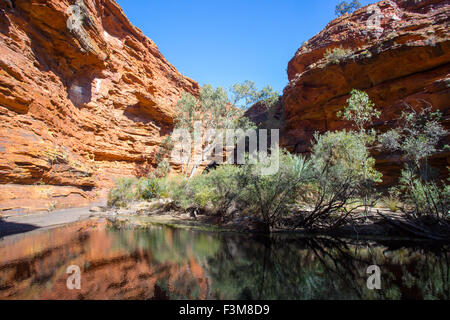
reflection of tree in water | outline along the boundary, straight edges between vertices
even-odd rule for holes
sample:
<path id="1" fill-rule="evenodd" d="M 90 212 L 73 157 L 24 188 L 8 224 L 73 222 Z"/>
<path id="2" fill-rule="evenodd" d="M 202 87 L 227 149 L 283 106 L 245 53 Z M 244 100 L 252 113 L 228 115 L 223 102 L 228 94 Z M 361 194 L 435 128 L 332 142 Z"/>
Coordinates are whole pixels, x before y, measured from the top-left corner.
<path id="1" fill-rule="evenodd" d="M 79 233 L 79 226 L 75 225 L 71 228 L 50 230 L 23 238 L 0 248 L 3 260 L 0 266 L 0 297 L 31 298 L 64 298 L 75 299 L 79 298 L 66 288 L 66 267 L 71 264 L 81 265 L 83 275 L 82 298 L 182 299 L 408 299 L 449 299 L 449 259 L 448 246 L 422 246 L 411 247 L 411 242 L 404 244 L 397 242 L 381 243 L 281 235 L 258 238 L 247 235 L 229 235 L 159 227 L 153 227 L 146 230 L 101 230 Z M 374 264 L 381 268 L 381 290 L 370 290 L 366 288 L 367 267 Z"/>
<path id="2" fill-rule="evenodd" d="M 309 238 L 275 237 L 270 240 L 258 241 L 237 237 L 227 237 L 222 240 L 223 248 L 216 257 L 209 260 L 209 273 L 212 279 L 213 298 L 240 299 L 395 299 L 408 298 L 429 299 L 434 298 L 449 299 L 449 277 L 448 248 L 395 248 L 383 247 L 369 242 L 354 244 L 334 239 L 324 238 Z M 369 274 L 366 274 L 367 267 L 374 264 L 378 265 L 381 269 L 382 290 L 369 290 L 366 285 Z"/>

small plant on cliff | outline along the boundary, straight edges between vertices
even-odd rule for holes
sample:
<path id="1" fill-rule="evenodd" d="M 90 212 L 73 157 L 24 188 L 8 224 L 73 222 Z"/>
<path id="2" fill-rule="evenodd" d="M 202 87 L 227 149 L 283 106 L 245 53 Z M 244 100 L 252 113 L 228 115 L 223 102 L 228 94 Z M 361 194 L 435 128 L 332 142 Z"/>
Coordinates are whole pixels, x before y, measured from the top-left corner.
<path id="1" fill-rule="evenodd" d="M 324 55 L 324 57 L 329 64 L 338 64 L 348 59 L 352 54 L 352 50 L 350 49 L 345 49 L 342 47 L 337 47 L 333 49 L 327 49 Z"/>
<path id="2" fill-rule="evenodd" d="M 361 3 L 357 0 L 353 0 L 352 2 L 348 3 L 345 1 L 340 2 L 337 6 L 336 4 L 335 12 L 336 16 L 341 16 L 347 13 L 351 13 L 361 7 Z"/>

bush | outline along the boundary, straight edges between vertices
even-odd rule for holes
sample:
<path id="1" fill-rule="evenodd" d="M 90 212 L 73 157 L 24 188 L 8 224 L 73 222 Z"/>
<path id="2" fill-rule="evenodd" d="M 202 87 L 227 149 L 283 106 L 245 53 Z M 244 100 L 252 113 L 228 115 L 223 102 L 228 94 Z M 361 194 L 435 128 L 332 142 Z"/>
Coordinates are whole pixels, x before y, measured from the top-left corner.
<path id="1" fill-rule="evenodd" d="M 172 199 L 175 203 L 177 205 L 185 209 L 192 205 L 192 194 L 190 194 L 188 186 L 188 181 L 185 177 L 181 176 L 174 176 L 158 179 L 157 179 L 160 189 L 161 196 L 164 196 Z"/>
<path id="2" fill-rule="evenodd" d="M 202 187 L 207 190 L 208 199 L 215 209 L 217 213 L 224 215 L 226 211 L 234 200 L 235 200 L 239 192 L 237 179 L 240 172 L 240 168 L 232 165 L 223 165 L 205 175 L 205 183 Z M 204 190 L 202 194 L 206 194 Z"/>
<path id="3" fill-rule="evenodd" d="M 333 212 L 343 211 L 345 214 L 342 219 L 360 206 L 356 198 L 369 194 L 369 190 L 373 190 L 374 184 L 381 181 L 381 174 L 374 169 L 375 160 L 370 155 L 366 141 L 367 137 L 363 134 L 358 132 L 349 132 L 345 131 L 328 132 L 322 135 L 315 134 L 315 144 L 313 145 L 311 159 L 312 167 L 313 185 L 315 189 L 315 198 L 313 209 L 301 223 L 305 227 L 309 227 L 319 220 L 329 217 Z"/>
<path id="4" fill-rule="evenodd" d="M 261 168 L 266 165 L 263 161 L 254 164 L 247 160 L 241 169 L 238 174 L 238 200 L 241 205 L 246 207 L 247 212 L 259 218 L 264 224 L 267 231 L 274 227 L 279 223 L 281 218 L 286 215 L 299 198 L 299 192 L 303 185 L 307 183 L 310 177 L 310 162 L 300 156 L 293 155 L 284 150 L 277 150 L 279 158 L 279 169 L 274 175 L 261 175 Z"/>
<path id="5" fill-rule="evenodd" d="M 419 112 L 408 106 L 409 110 L 403 112 L 399 119 L 397 128 L 390 130 L 378 138 L 385 149 L 396 152 L 400 152 L 405 163 L 405 167 L 402 171 L 397 189 L 402 198 L 402 201 L 409 206 L 408 216 L 415 218 L 425 215 L 438 219 L 438 220 L 447 219 L 449 214 L 449 191 L 450 187 L 445 180 L 439 179 L 439 175 L 434 168 L 429 165 L 428 158 L 432 155 L 444 149 L 440 144 L 441 139 L 448 134 L 440 122 L 442 114 L 438 111 L 432 111 L 430 107 L 425 108 Z"/>
<path id="6" fill-rule="evenodd" d="M 361 3 L 357 0 L 354 0 L 350 3 L 345 2 L 347 1 L 343 1 L 337 5 L 336 4 L 335 13 L 337 16 L 341 16 L 347 13 L 351 13 L 361 7 Z"/>
<path id="7" fill-rule="evenodd" d="M 430 107 L 425 108 L 418 112 L 410 106 L 407 106 L 407 111 L 403 111 L 400 117 L 397 121 L 397 128 L 388 131 L 380 136 L 380 141 L 385 149 L 395 152 L 399 152 L 403 155 L 403 159 L 413 170 L 418 170 L 422 168 L 426 169 L 427 165 L 427 158 L 443 149 L 439 144 L 442 138 L 448 134 L 441 122 L 442 115 L 438 110 L 433 112 Z"/>
<path id="8" fill-rule="evenodd" d="M 161 190 L 158 181 L 155 179 L 141 178 L 137 181 L 136 186 L 135 195 L 135 199 L 140 200 L 150 200 L 156 198 L 160 196 Z"/>
<path id="9" fill-rule="evenodd" d="M 410 210 L 406 209 L 402 210 L 405 212 L 411 217 L 416 218 L 423 216 L 427 216 L 435 218 L 438 220 L 449 219 L 450 201 L 450 185 L 445 183 L 443 180 L 440 181 L 436 179 L 436 181 L 430 180 L 426 181 L 411 170 L 407 168 L 402 170 L 401 177 L 397 188 L 402 196 L 403 201 L 409 206 Z"/>
<path id="10" fill-rule="evenodd" d="M 204 208 L 209 207 L 213 208 L 217 214 L 224 215 L 232 201 L 235 200 L 238 191 L 237 180 L 237 174 L 240 170 L 239 167 L 230 165 L 223 165 L 207 173 L 195 176 L 191 179 L 187 179 L 179 177 L 170 179 L 167 188 L 169 195 L 179 206 L 186 210 L 190 207 Z"/>
<path id="11" fill-rule="evenodd" d="M 400 201 L 397 195 L 396 195 L 391 192 L 389 196 L 383 198 L 383 203 L 389 210 L 393 212 L 397 212 L 400 208 Z"/>
<path id="12" fill-rule="evenodd" d="M 167 176 L 171 169 L 171 166 L 168 160 L 166 159 L 165 159 L 158 163 L 158 164 L 156 169 L 152 172 L 154 176 L 158 178 L 162 178 Z"/>
<path id="13" fill-rule="evenodd" d="M 338 64 L 343 61 L 344 61 L 352 55 L 352 50 L 348 49 L 345 49 L 341 47 L 336 47 L 338 48 L 331 49 L 327 49 L 324 55 L 324 57 L 327 61 L 327 63 Z"/>
<path id="14" fill-rule="evenodd" d="M 137 200 L 149 200 L 157 198 L 161 196 L 162 192 L 158 179 L 150 179 L 142 177 L 138 179 L 134 178 L 122 178 L 115 181 L 116 186 L 109 191 L 108 198 L 108 206 L 122 207 L 126 207 L 130 202 Z"/>
<path id="15" fill-rule="evenodd" d="M 355 125 L 358 131 L 361 132 L 365 131 L 365 127 L 372 124 L 374 118 L 379 118 L 381 112 L 376 109 L 374 103 L 370 99 L 367 93 L 354 89 L 350 93 L 350 98 L 346 100 L 348 105 L 343 109 L 345 110 L 337 112 L 337 117 L 345 120 L 354 122 Z"/>
<path id="16" fill-rule="evenodd" d="M 136 182 L 136 178 L 123 178 L 116 180 L 115 184 L 117 184 L 115 188 L 111 189 L 108 195 L 108 202 L 107 202 L 109 206 L 124 207 L 135 198 L 134 186 Z"/>

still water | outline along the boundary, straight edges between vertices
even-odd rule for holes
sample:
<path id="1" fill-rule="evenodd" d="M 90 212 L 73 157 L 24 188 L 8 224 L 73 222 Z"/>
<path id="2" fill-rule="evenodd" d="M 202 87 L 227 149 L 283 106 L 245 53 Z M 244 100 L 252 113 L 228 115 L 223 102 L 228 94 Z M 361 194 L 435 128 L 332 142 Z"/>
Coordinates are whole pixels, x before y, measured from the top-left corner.
<path id="1" fill-rule="evenodd" d="M 112 230 L 107 223 L 90 221 L 47 230 L 37 230 L 29 233 L 7 237 L 0 241 L 0 299 L 449 299 L 449 247 L 432 246 L 422 243 L 355 241 L 280 235 L 270 239 L 262 237 L 258 238 L 249 235 L 221 234 L 157 226 L 144 230 Z M 81 290 L 69 290 L 66 283 L 69 276 L 66 272 L 70 265 L 79 266 L 81 271 Z M 367 288 L 367 268 L 372 265 L 380 266 L 381 290 L 371 290 Z"/>

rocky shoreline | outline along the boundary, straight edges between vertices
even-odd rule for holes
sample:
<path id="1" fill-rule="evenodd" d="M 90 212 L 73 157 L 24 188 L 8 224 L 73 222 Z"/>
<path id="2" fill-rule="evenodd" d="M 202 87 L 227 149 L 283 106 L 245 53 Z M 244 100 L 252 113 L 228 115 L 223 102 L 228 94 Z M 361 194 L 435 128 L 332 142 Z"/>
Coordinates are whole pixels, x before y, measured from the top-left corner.
<path id="1" fill-rule="evenodd" d="M 205 214 L 205 212 L 191 210 L 186 212 L 177 208 L 168 200 L 161 199 L 148 202 L 144 201 L 131 203 L 127 208 L 119 208 L 104 206 L 98 206 L 68 209 L 25 215 L 4 217 L 0 218 L 0 239 L 7 236 L 24 233 L 37 229 L 44 229 L 67 225 L 89 219 L 106 219 L 110 227 L 117 229 L 144 229 L 156 225 L 210 232 L 225 232 L 255 234 L 264 234 L 262 223 L 255 218 L 237 215 L 233 218 L 226 219 L 215 215 Z M 313 229 L 306 230 L 301 228 L 279 228 L 271 230 L 272 234 L 291 233 L 314 236 L 328 236 L 342 238 L 382 240 L 387 239 L 394 239 L 410 241 L 425 240 L 398 229 L 381 216 L 377 211 L 392 218 L 396 221 L 402 221 L 401 216 L 382 208 L 372 208 L 372 214 L 352 219 L 351 223 L 347 223 L 335 228 L 328 228 L 324 226 L 318 226 Z"/>

